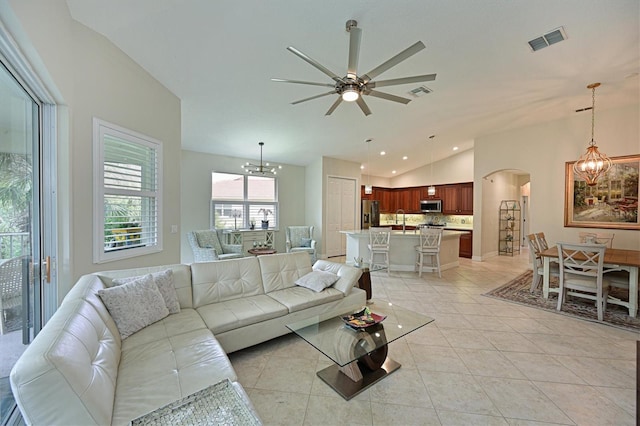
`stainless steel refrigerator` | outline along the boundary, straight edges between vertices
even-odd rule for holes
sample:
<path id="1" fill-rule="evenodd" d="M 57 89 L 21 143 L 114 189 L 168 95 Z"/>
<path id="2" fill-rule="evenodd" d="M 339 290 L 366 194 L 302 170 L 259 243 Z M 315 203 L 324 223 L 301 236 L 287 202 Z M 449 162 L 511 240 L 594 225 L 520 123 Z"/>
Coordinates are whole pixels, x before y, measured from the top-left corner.
<path id="1" fill-rule="evenodd" d="M 373 226 L 374 227 L 379 226 L 380 222 L 380 216 L 379 201 L 375 200 L 362 200 L 361 219 L 361 229 L 368 229 Z"/>

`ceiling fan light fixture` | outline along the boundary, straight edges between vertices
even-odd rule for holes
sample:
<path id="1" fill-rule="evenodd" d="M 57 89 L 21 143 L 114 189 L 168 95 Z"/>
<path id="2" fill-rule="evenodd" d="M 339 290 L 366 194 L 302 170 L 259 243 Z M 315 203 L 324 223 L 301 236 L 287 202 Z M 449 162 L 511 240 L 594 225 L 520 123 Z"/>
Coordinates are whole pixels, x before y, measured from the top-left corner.
<path id="1" fill-rule="evenodd" d="M 351 86 L 346 87 L 341 96 L 342 96 L 343 101 L 350 102 L 356 101 L 359 98 L 360 94 L 356 86 L 351 85 Z"/>

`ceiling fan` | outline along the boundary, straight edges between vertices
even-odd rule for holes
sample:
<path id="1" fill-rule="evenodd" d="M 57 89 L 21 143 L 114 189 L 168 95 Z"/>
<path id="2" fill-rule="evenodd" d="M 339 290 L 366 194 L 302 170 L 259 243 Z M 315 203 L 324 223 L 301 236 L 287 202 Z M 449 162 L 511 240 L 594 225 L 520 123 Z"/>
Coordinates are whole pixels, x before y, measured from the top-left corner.
<path id="1" fill-rule="evenodd" d="M 342 101 L 351 102 L 355 101 L 366 116 L 370 115 L 371 111 L 365 102 L 363 96 L 371 96 L 404 104 L 410 103 L 410 99 L 374 90 L 374 88 L 435 80 L 437 74 L 431 74 L 377 81 L 371 81 L 376 77 L 422 50 L 426 47 L 420 40 L 367 73 L 358 75 L 357 70 L 361 36 L 361 29 L 357 27 L 357 22 L 349 19 L 346 23 L 346 29 L 350 34 L 348 65 L 346 76 L 340 77 L 307 55 L 292 46 L 287 47 L 288 50 L 333 79 L 335 83 L 321 83 L 304 81 L 273 78 L 272 81 L 279 82 L 329 87 L 334 88 L 331 91 L 293 102 L 292 105 L 334 94 L 340 95 L 324 115 L 331 115 Z"/>

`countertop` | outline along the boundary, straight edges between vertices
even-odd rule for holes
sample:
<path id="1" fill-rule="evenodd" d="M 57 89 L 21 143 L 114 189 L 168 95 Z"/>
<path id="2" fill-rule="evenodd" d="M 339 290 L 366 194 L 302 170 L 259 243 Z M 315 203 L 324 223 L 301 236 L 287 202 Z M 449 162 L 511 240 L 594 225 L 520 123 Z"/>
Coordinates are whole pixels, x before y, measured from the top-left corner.
<path id="1" fill-rule="evenodd" d="M 407 230 L 404 234 L 402 230 L 398 230 L 394 231 L 391 231 L 390 235 L 393 237 L 419 237 L 419 232 L 411 230 Z M 459 236 L 467 233 L 471 230 L 451 230 L 447 228 L 443 232 L 443 237 L 446 238 L 446 237 Z M 357 236 L 361 236 L 364 237 L 369 235 L 369 229 L 359 230 L 350 230 L 338 231 L 341 233 Z"/>

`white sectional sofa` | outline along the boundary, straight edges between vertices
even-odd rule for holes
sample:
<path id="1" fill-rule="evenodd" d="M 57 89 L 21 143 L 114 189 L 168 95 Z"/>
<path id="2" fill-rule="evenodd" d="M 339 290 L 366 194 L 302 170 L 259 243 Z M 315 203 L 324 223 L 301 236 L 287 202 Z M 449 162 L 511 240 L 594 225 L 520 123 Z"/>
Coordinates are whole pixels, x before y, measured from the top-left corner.
<path id="1" fill-rule="evenodd" d="M 290 253 L 185 265 L 172 265 L 97 273 L 83 276 L 66 296 L 60 307 L 14 366 L 10 378 L 13 393 L 27 423 L 41 425 L 126 425 L 133 419 L 223 380 L 230 380 L 252 410 L 250 401 L 239 383 L 226 353 L 245 348 L 288 333 L 285 324 L 313 315 L 324 313 L 337 315 L 366 304 L 364 291 L 355 287 L 362 271 L 349 266 L 320 260 L 313 265 L 313 270 L 332 272 L 340 278 L 332 286 L 319 292 L 295 285 L 295 281 L 313 271 L 307 253 Z M 171 314 L 123 339 L 108 309 L 97 294 L 99 290 L 111 287 L 114 279 L 145 275 L 166 270 L 173 271 L 173 282 L 180 305 L 180 312 Z"/>

